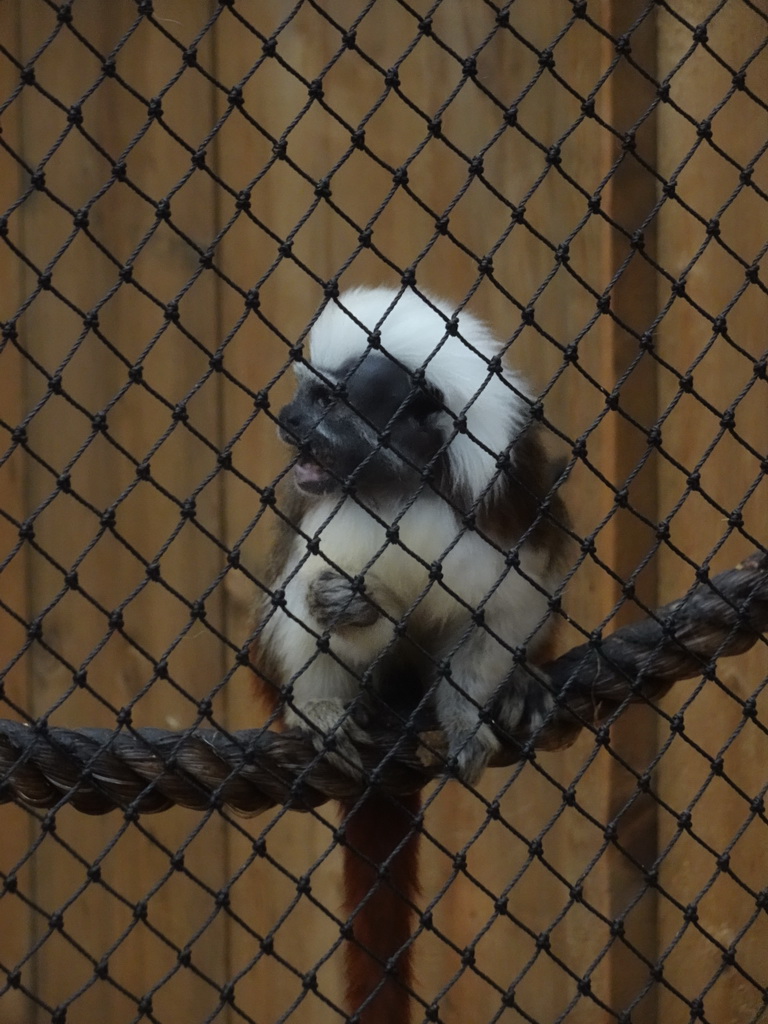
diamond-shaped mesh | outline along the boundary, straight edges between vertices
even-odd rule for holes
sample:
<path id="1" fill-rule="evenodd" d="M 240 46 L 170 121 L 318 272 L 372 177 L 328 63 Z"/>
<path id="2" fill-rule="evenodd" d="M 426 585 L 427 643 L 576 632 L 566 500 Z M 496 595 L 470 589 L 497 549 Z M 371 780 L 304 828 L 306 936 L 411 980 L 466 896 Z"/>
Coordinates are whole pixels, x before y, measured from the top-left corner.
<path id="1" fill-rule="evenodd" d="M 436 294 L 485 318 L 538 398 L 574 526 L 556 644 L 560 652 L 647 613 L 765 545 L 768 516 L 768 288 L 768 9 L 762 0 L 508 0 L 155 0 L 8 0 L 0 6 L 0 717 L 56 725 L 101 726 L 125 736 L 136 727 L 240 729 L 260 723 L 245 659 L 255 601 L 272 587 L 267 566 L 290 455 L 276 440 L 275 415 L 294 387 L 292 368 L 323 305 L 350 286 L 382 283 Z M 442 779 L 425 790 L 422 891 L 414 924 L 414 1020 L 492 1022 L 758 1022 L 765 1013 L 768 970 L 766 644 L 620 716 L 607 728 L 586 728 L 571 749 L 527 757 L 513 768 L 489 770 L 477 788 Z M 216 801 L 150 819 L 131 808 L 93 819 L 75 812 L 64 784 L 50 811 L 0 807 L 0 1019 L 2 1023 L 344 1021 L 337 818 L 327 806 L 298 815 L 295 804 L 243 820 Z"/>

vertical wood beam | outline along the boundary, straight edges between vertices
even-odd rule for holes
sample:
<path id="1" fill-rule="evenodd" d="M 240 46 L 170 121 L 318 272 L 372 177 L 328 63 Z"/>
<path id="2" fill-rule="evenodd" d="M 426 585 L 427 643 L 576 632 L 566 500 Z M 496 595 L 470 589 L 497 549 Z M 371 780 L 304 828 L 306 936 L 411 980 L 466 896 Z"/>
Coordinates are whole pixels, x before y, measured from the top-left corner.
<path id="1" fill-rule="evenodd" d="M 25 625 L 28 609 L 26 549 L 20 542 L 18 524 L 27 514 L 26 463 L 23 451 L 15 445 L 9 431 L 21 423 L 25 411 L 24 360 L 8 336 L 0 339 L 0 533 L 0 717 L 19 718 L 28 713 L 30 699 L 27 660 L 17 658 L 27 641 Z M 5 988 L 9 980 L 7 973 L 19 970 L 22 985 L 34 988 L 34 967 L 25 961 L 33 938 L 31 912 L 17 892 L 31 890 L 31 874 L 28 857 L 33 835 L 31 816 L 17 807 L 4 807 L 0 847 L 0 974 L 0 988 Z M 17 258 L 6 241 L 0 239 L 0 323 L 10 328 L 21 301 L 20 266 Z M 0 150 L 0 217 L 16 202 L 23 181 L 19 165 L 4 148 Z M 10 1024 L 32 1022 L 35 1011 L 20 988 L 8 987 L 3 994 L 1 1017 Z M 12 54 L 19 51 L 21 0 L 13 0 L 2 7 L 2 37 Z M 21 103 L 18 96 L 2 115 L 3 142 L 13 151 L 19 152 Z M 18 71 L 10 61 L 0 56 L 0 103 L 8 100 L 19 84 Z M 20 215 L 16 212 L 7 223 L 8 242 L 19 244 Z"/>
<path id="2" fill-rule="evenodd" d="M 649 449 L 645 431 L 656 422 L 657 365 L 647 353 L 642 354 L 638 338 L 651 327 L 657 307 L 657 274 L 637 250 L 633 254 L 627 238 L 642 230 L 644 253 L 654 253 L 655 223 L 650 219 L 657 195 L 657 182 L 643 164 L 655 166 L 657 115 L 646 116 L 656 98 L 655 88 L 624 59 L 620 59 L 607 84 L 607 102 L 603 114 L 612 129 L 634 142 L 625 148 L 620 138 L 606 136 L 605 169 L 619 162 L 604 193 L 603 210 L 623 231 L 607 226 L 602 257 L 606 282 L 625 266 L 610 290 L 611 315 L 602 318 L 602 378 L 609 389 L 623 380 L 618 393 L 619 411 L 610 414 L 607 467 L 609 478 L 618 490 L 627 487 L 627 509 L 618 508 L 596 542 L 599 556 L 622 581 L 632 585 L 638 603 L 625 597 L 621 582 L 604 579 L 602 613 L 611 620 L 607 631 L 642 615 L 641 607 L 656 607 L 657 579 L 653 551 L 656 543 L 653 530 L 641 521 L 657 519 L 657 464 Z M 609 845 L 596 870 L 596 895 L 607 916 L 622 923 L 628 942 L 652 962 L 656 952 L 656 895 L 635 864 L 651 867 L 657 854 L 656 804 L 651 794 L 638 792 L 635 774 L 646 770 L 657 751 L 657 715 L 653 709 L 639 706 L 622 715 L 611 730 L 611 745 L 631 772 L 612 756 L 604 758 L 602 821 L 617 826 L 616 845 Z M 657 1018 L 655 985 L 637 1004 L 638 995 L 650 982 L 647 968 L 622 940 L 616 939 L 607 960 L 607 986 L 613 1011 L 631 1010 L 633 1024 L 653 1024 Z M 628 39 L 632 61 L 653 78 L 656 70 L 656 14 L 648 0 L 606 1 L 600 5 L 602 23 L 614 40 Z M 606 62 L 615 59 L 617 50 L 612 41 L 605 40 Z"/>

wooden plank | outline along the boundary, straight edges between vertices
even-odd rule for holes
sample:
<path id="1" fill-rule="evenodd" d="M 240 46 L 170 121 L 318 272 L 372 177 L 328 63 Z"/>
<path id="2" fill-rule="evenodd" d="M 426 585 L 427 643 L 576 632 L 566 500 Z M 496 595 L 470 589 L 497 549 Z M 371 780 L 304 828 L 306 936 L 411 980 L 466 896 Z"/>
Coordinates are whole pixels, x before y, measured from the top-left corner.
<path id="1" fill-rule="evenodd" d="M 656 519 L 657 461 L 648 446 L 647 432 L 656 421 L 656 363 L 640 349 L 639 338 L 651 329 L 657 302 L 658 275 L 642 255 L 654 253 L 655 230 L 651 216 L 656 200 L 656 181 L 649 169 L 655 165 L 656 142 L 655 89 L 644 76 L 656 77 L 656 17 L 644 2 L 599 5 L 600 21 L 611 36 L 605 42 L 603 62 L 616 64 L 596 107 L 615 134 L 605 137 L 604 167 L 614 169 L 601 200 L 608 224 L 603 251 L 604 281 L 613 281 L 609 294 L 611 316 L 603 316 L 599 335 L 601 351 L 588 365 L 617 402 L 602 424 L 605 474 L 615 488 L 626 492 L 626 503 L 611 500 L 610 519 L 595 539 L 597 556 L 616 578 L 604 577 L 595 609 L 607 633 L 657 605 L 657 583 L 653 553 L 658 544 L 651 525 Z M 655 798 L 638 790 L 637 778 L 652 766 L 657 746 L 657 714 L 653 708 L 635 707 L 611 726 L 610 747 L 595 762 L 600 781 L 593 779 L 586 806 L 601 821 L 615 829 L 615 842 L 608 843 L 586 890 L 600 912 L 622 929 L 622 937 L 612 939 L 609 954 L 594 975 L 593 986 L 610 1009 L 598 1018 L 613 1021 L 615 1013 L 631 1011 L 633 1022 L 656 1022 L 656 994 L 647 966 L 656 956 L 656 895 L 642 872 L 655 862 L 657 837 Z M 633 64 L 618 57 L 614 40 L 629 38 Z M 630 239 L 642 233 L 642 253 L 632 249 Z M 621 139 L 631 132 L 634 146 L 628 153 Z"/>
<path id="2" fill-rule="evenodd" d="M 25 518 L 25 460 L 22 452 L 14 445 L 9 431 L 21 423 L 24 411 L 22 384 L 25 366 L 19 352 L 10 340 L 0 340 L 0 417 L 4 426 L 0 433 L 0 633 L 0 716 L 8 718 L 22 718 L 30 705 L 29 681 L 25 664 L 17 658 L 27 639 L 24 623 L 28 606 L 26 553 L 16 525 Z M 31 912 L 22 900 L 33 888 L 28 853 L 34 833 L 29 815 L 18 808 L 4 807 L 0 847 L 0 918 L 4 924 L 0 932 L 0 1002 L 2 1019 L 10 1024 L 20 1024 L 28 1019 L 29 1003 L 22 989 L 9 986 L 11 972 L 20 971 L 21 985 L 28 986 L 34 982 L 27 958 L 32 936 Z M 5 326 L 15 317 L 21 298 L 19 265 L 9 246 L 0 243 L 0 278 L 4 283 L 0 296 L 0 320 Z M 19 166 L 4 148 L 0 152 L 0 214 L 5 214 L 17 199 L 23 184 Z M 8 106 L 2 116 L 3 140 L 13 153 L 19 149 L 20 106 L 17 100 Z M 3 38 L 11 48 L 19 41 L 19 11 L 16 5 L 7 6 L 0 15 Z M 9 102 L 20 80 L 16 69 L 8 60 L 0 57 L 0 98 Z M 11 217 L 7 227 L 9 240 L 18 245 L 18 217 Z"/>
<path id="3" fill-rule="evenodd" d="M 754 380 L 754 362 L 765 355 L 764 325 L 768 311 L 764 290 L 748 282 L 747 269 L 765 244 L 768 215 L 765 199 L 766 174 L 759 164 L 754 178 L 764 195 L 738 179 L 765 142 L 768 126 L 765 57 L 748 60 L 765 35 L 765 23 L 758 11 L 737 4 L 724 9 L 707 24 L 707 43 L 697 47 L 671 81 L 670 100 L 661 117 L 659 165 L 664 177 L 675 181 L 677 197 L 664 203 L 659 225 L 659 257 L 673 276 L 685 275 L 685 296 L 671 300 L 659 332 L 659 351 L 670 366 L 660 379 L 660 409 L 665 411 L 662 442 L 671 459 L 662 465 L 660 512 L 670 519 L 670 543 L 660 559 L 661 596 L 665 599 L 694 581 L 694 564 L 711 565 L 713 572 L 737 562 L 753 545 L 749 535 L 765 544 L 768 495 L 760 461 L 768 448 L 768 391 L 764 380 Z M 659 931 L 667 987 L 660 989 L 659 1014 L 663 1020 L 690 1014 L 686 1001 L 701 999 L 706 1020 L 730 1022 L 758 1019 L 763 1006 L 768 936 L 764 914 L 756 914 L 753 893 L 764 886 L 765 824 L 753 816 L 748 801 L 764 787 L 765 739 L 760 728 L 743 716 L 740 704 L 759 691 L 768 670 L 764 643 L 748 655 L 720 666 L 717 683 L 697 682 L 672 692 L 663 703 L 669 715 L 678 714 L 684 733 L 663 732 L 665 752 L 659 767 L 659 793 L 672 811 L 660 815 L 661 883 L 666 894 L 659 902 Z M 659 67 L 666 75 L 691 47 L 691 32 L 682 21 L 663 15 Z M 702 15 L 696 3 L 684 2 L 674 8 L 681 19 L 697 25 Z M 725 775 L 713 778 L 710 758 L 722 756 Z M 671 812 L 691 814 L 691 830 L 682 830 Z M 687 489 L 687 473 L 700 472 L 700 492 Z M 732 78 L 745 65 L 745 90 L 733 89 Z M 731 407 L 735 428 L 722 430 L 719 419 Z M 691 374 L 692 390 L 681 394 L 677 378 Z M 764 696 L 757 700 L 757 715 L 763 722 L 768 708 Z M 734 510 L 743 514 L 743 528 L 728 526 Z M 711 117 L 711 142 L 696 129 Z M 718 334 L 711 321 L 726 317 L 726 334 Z M 718 220 L 709 242 L 706 222 Z M 731 948 L 736 961 L 730 965 L 722 954 Z M 718 854 L 730 857 L 718 869 Z M 697 919 L 688 923 L 684 907 Z"/>
<path id="4" fill-rule="evenodd" d="M 199 720 L 193 698 L 202 697 L 221 676 L 221 647 L 202 622 L 191 622 L 188 604 L 204 596 L 224 558 L 195 526 L 216 524 L 219 506 L 215 483 L 200 489 L 216 458 L 172 412 L 209 369 L 207 356 L 194 345 L 214 346 L 215 308 L 208 275 L 194 280 L 199 264 L 195 250 L 156 217 L 154 207 L 190 169 L 190 155 L 157 123 L 147 123 L 147 105 L 122 86 L 119 78 L 106 78 L 82 104 L 83 134 L 73 127 L 57 149 L 54 142 L 66 127 L 67 115 L 33 87 L 24 91 L 23 156 L 33 168 L 53 149 L 45 165 L 46 187 L 73 211 L 88 205 L 89 237 L 82 230 L 65 248 L 73 218 L 43 190 L 33 194 L 23 206 L 23 251 L 41 271 L 56 257 L 49 290 L 36 291 L 33 273 L 24 275 L 25 294 L 37 293 L 19 325 L 24 345 L 44 370 L 29 369 L 26 408 L 45 398 L 29 429 L 30 447 L 44 462 L 28 461 L 29 508 L 35 511 L 36 553 L 29 558 L 31 614 L 42 617 L 42 637 L 26 663 L 34 682 L 34 710 L 60 723 L 116 725 L 116 709 L 129 708 L 136 724 L 187 725 Z M 45 915 L 64 909 L 61 931 L 36 914 L 36 995 L 49 1006 L 69 1006 L 68 1019 L 134 1021 L 140 999 L 150 996 L 157 1017 L 191 1020 L 216 1011 L 227 970 L 222 915 L 214 898 L 223 881 L 223 823 L 182 812 L 135 825 L 116 815 L 92 822 L 66 809 L 56 814 L 56 830 L 42 839 L 35 858 L 34 900 Z M 70 31 L 58 31 L 34 64 L 38 83 L 67 107 L 77 102 L 100 76 L 100 61 Z M 160 92 L 180 65 L 180 52 L 145 20 L 115 56 L 118 74 L 148 101 Z M 100 54 L 109 54 L 137 17 L 135 5 L 85 2 L 73 12 L 73 25 Z M 162 101 L 167 125 L 196 147 L 211 91 L 202 76 L 190 73 Z M 197 172 L 172 201 L 171 222 L 201 246 L 212 237 L 212 184 Z M 215 443 L 218 420 L 216 383 L 209 380 L 188 402 L 188 424 Z M 57 26 L 46 4 L 25 4 L 19 47 L 27 59 Z M 163 3 L 163 14 L 173 32 L 191 41 L 211 6 Z M 128 183 L 112 183 L 95 205 L 89 203 L 112 175 L 98 144 L 115 160 L 145 124 L 149 129 L 126 157 Z M 134 282 L 118 286 L 118 269 L 94 242 L 95 238 L 122 263 L 135 252 Z M 140 289 L 168 304 L 193 280 L 179 304 L 179 328 Z M 159 558 L 160 578 L 148 586 L 145 568 L 121 538 L 148 562 Z M 195 496 L 196 514 L 171 541 L 180 524 L 180 504 Z M 47 394 L 46 377 L 61 368 L 62 394 Z M 207 621 L 220 624 L 216 591 L 206 600 Z M 136 461 L 150 460 L 152 477 L 137 484 Z M 129 384 L 128 365 L 141 361 L 144 383 Z M 106 408 L 106 433 L 93 432 L 90 418 Z M 57 488 L 56 474 L 71 472 L 71 495 Z M 79 586 L 66 589 L 62 572 L 76 567 Z M 98 310 L 98 330 L 82 328 L 85 313 Z M 87 686 L 73 685 L 73 668 L 87 668 Z M 114 508 L 114 528 L 101 529 L 100 515 Z M 107 617 L 122 608 L 123 628 L 111 629 Z M 167 681 L 157 677 L 154 662 L 167 661 Z M 184 852 L 178 870 L 169 861 L 172 851 Z M 148 925 L 134 908 L 146 901 Z M 175 953 L 189 947 L 189 967 Z M 97 866 L 98 878 L 88 880 L 88 865 Z M 106 964 L 97 980 L 95 964 Z"/>

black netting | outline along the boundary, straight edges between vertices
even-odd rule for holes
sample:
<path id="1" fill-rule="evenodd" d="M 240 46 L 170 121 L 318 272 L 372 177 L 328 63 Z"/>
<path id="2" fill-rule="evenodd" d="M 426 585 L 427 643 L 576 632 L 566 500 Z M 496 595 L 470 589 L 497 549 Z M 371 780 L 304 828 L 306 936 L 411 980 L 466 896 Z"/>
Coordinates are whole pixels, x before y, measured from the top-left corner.
<path id="1" fill-rule="evenodd" d="M 768 434 L 765 255 L 768 248 L 768 9 L 757 1 L 395 0 L 6 1 L 0 14 L 0 686 L 0 1021 L 23 1022 L 361 1021 L 378 995 L 345 996 L 342 960 L 368 910 L 409 902 L 413 977 L 374 949 L 379 975 L 407 986 L 414 1022 L 758 1022 L 767 1006 L 766 770 Z M 342 910 L 341 857 L 370 798 L 402 830 L 398 845 L 368 863 L 370 888 Z M 363 453 L 341 466 L 322 447 L 336 415 L 353 420 Z M 421 894 L 404 893 L 396 866 L 412 832 L 420 838 Z M 337 673 L 344 679 L 344 710 L 307 704 L 304 686 Z M 406 302 L 435 334 L 396 343 L 393 325 Z M 314 404 L 311 424 L 282 412 L 298 384 Z M 480 744 L 493 765 L 477 780 L 463 754 Z M 406 495 L 394 509 L 376 487 L 389 472 Z M 453 392 L 444 379 L 451 352 L 469 358 Z M 362 306 L 349 289 L 381 285 L 387 300 Z M 382 628 L 386 636 L 356 661 L 360 632 Z M 326 350 L 344 359 L 310 358 L 335 310 Z M 475 415 L 497 387 L 507 388 L 484 422 Z M 502 595 L 522 578 L 514 623 Z M 558 626 L 547 647 L 534 641 L 546 616 Z M 513 408 L 519 418 L 499 442 L 498 422 Z M 558 547 L 557 569 L 542 568 L 541 552 Z"/>

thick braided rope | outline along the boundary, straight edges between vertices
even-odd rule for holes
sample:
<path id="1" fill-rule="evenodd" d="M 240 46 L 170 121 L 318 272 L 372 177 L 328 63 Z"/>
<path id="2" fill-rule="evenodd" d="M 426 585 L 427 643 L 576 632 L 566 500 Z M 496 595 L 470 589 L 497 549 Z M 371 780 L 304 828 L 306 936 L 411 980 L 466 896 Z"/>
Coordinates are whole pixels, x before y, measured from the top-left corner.
<path id="1" fill-rule="evenodd" d="M 0 720 L 0 802 L 14 802 L 33 808 L 50 808 L 66 802 L 84 813 L 101 814 L 118 807 L 132 813 L 158 812 L 177 805 L 203 810 L 223 804 L 244 813 L 258 813 L 281 803 L 303 810 L 330 799 L 356 797 L 371 785 L 390 794 L 409 793 L 447 770 L 434 733 L 408 735 L 407 731 L 373 733 L 355 743 L 363 771 L 345 772 L 339 755 L 318 754 L 311 737 L 298 731 L 278 733 L 259 728 L 227 733 L 208 728 L 176 732 L 161 730 L 66 729 Z M 567 744 L 582 728 L 615 716 L 628 704 L 656 699 L 678 680 L 713 673 L 716 658 L 746 652 L 768 628 L 768 552 L 757 552 L 736 567 L 694 587 L 687 596 L 658 610 L 653 616 L 620 629 L 606 639 L 593 639 L 539 669 L 522 669 L 532 705 L 512 730 L 504 731 L 503 697 L 493 718 L 505 742 L 503 755 L 494 763 L 512 764 L 539 748 L 549 749 Z"/>

